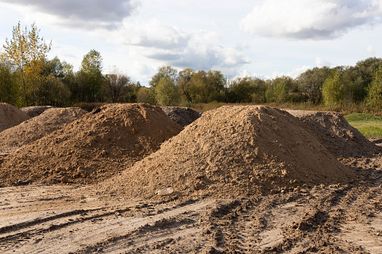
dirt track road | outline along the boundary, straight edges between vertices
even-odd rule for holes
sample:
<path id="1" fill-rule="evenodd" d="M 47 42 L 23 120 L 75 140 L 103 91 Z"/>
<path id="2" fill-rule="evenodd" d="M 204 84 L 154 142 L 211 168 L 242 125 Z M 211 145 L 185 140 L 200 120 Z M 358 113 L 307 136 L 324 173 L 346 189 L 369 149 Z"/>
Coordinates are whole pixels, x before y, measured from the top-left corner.
<path id="1" fill-rule="evenodd" d="M 340 187 L 329 190 L 318 189 L 307 193 L 303 190 L 286 195 L 274 195 L 256 199 L 228 200 L 220 201 L 207 199 L 182 203 L 168 202 L 155 204 L 135 203 L 117 205 L 97 200 L 83 199 L 78 203 L 72 198 L 66 196 L 64 190 L 56 188 L 37 187 L 20 190 L 2 189 L 12 196 L 6 200 L 1 200 L 0 252 L 5 253 L 132 253 L 143 252 L 147 253 L 160 252 L 194 253 L 201 252 L 220 251 L 244 253 L 279 253 L 302 253 L 317 250 L 350 253 L 382 253 L 382 220 L 380 190 L 374 189 Z M 47 193 L 37 198 L 29 193 Z"/>
<path id="2" fill-rule="evenodd" d="M 232 253 L 368 253 L 377 254 L 382 253 L 382 172 L 377 169 L 371 175 L 368 171 L 366 181 L 351 185 L 318 186 L 311 188 L 303 187 L 257 197 L 243 197 L 236 200 L 218 200 L 210 198 L 187 200 L 148 201 L 132 202 L 94 196 L 83 190 L 65 186 L 33 186 L 4 188 L 0 189 L 0 253 Z"/>

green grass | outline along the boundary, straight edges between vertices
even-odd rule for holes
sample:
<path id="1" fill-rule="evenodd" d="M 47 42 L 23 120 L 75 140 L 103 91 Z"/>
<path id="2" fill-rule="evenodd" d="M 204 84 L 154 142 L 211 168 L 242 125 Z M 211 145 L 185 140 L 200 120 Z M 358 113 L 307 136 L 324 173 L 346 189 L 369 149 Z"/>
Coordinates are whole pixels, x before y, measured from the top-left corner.
<path id="1" fill-rule="evenodd" d="M 359 130 L 362 134 L 368 138 L 382 138 L 382 116 L 377 116 L 372 114 L 362 113 L 354 113 L 352 114 L 346 115 L 345 117 L 350 124 L 355 128 Z"/>

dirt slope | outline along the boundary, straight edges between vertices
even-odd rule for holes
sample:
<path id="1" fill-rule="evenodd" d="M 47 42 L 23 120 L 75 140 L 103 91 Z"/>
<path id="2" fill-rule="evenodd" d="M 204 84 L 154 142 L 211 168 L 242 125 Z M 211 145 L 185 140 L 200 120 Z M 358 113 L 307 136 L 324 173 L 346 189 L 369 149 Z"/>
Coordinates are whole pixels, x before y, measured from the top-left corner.
<path id="1" fill-rule="evenodd" d="M 168 118 L 160 108 L 141 104 L 115 104 L 104 106 L 93 112 L 85 115 L 80 119 L 28 145 L 24 146 L 7 157 L 0 168 L 0 177 L 3 185 L 11 185 L 17 183 L 41 182 L 46 183 L 89 183 L 104 179 L 120 171 L 158 149 L 161 143 L 179 132 L 181 128 Z"/>
<path id="2" fill-rule="evenodd" d="M 19 148 L 24 145 L 29 144 L 56 130 L 61 128 L 67 124 L 77 119 L 87 112 L 79 108 L 53 108 L 47 110 L 40 115 L 27 120 L 20 124 L 14 127 L 8 129 L 0 133 L 0 153 L 8 153 L 14 150 Z"/>
<path id="3" fill-rule="evenodd" d="M 174 121 L 178 124 L 184 127 L 190 124 L 196 120 L 202 115 L 198 112 L 190 108 L 184 107 L 173 107 L 167 106 L 169 107 L 162 107 L 162 110 Z"/>
<path id="4" fill-rule="evenodd" d="M 5 103 L 0 103 L 0 132 L 4 130 L 12 127 L 17 125 L 26 120 L 29 118 L 28 115 L 17 108 L 9 104 Z"/>
<path id="5" fill-rule="evenodd" d="M 263 196 L 237 196 L 232 199 L 221 199 L 207 198 L 176 200 L 168 199 L 154 202 L 146 200 L 121 200 L 109 196 L 97 197 L 93 188 L 88 191 L 71 186 L 33 186 L 4 188 L 0 188 L 0 253 L 61 253 L 235 253 L 285 253 L 290 254 L 313 253 L 330 253 L 381 254 L 382 240 L 382 170 L 372 172 L 375 177 L 371 178 L 367 171 L 362 172 L 358 178 L 358 183 L 347 185 L 329 185 L 309 187 L 300 187 Z"/>
<path id="6" fill-rule="evenodd" d="M 330 112 L 300 111 L 298 110 L 290 110 L 287 111 L 299 118 L 317 137 L 322 144 L 332 153 L 339 157 L 347 157 L 371 155 L 382 151 L 382 149 L 377 146 L 364 137 L 358 130 L 352 127 L 340 113 Z"/>
<path id="7" fill-rule="evenodd" d="M 52 106 L 31 106 L 29 107 L 25 107 L 21 108 L 21 111 L 25 112 L 29 117 L 35 117 L 41 114 L 45 111 L 52 108 Z"/>
<path id="8" fill-rule="evenodd" d="M 184 195 L 211 194 L 215 196 L 230 197 L 246 193 L 256 193 L 276 189 L 280 189 L 284 186 L 293 186 L 303 183 L 323 183 L 343 181 L 351 177 L 352 173 L 341 165 L 318 141 L 311 133 L 304 128 L 299 120 L 284 111 L 262 106 L 227 106 L 206 113 L 199 119 L 187 127 L 178 135 L 162 145 L 160 150 L 139 162 L 119 176 L 114 177 L 103 183 L 103 189 L 108 192 L 123 193 L 128 196 L 141 198 L 176 193 Z"/>

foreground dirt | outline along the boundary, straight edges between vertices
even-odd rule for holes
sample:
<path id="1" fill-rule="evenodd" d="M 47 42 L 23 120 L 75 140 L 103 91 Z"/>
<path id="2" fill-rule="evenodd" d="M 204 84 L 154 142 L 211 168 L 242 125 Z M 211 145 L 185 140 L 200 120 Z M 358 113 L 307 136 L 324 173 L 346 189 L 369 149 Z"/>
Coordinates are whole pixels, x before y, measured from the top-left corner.
<path id="1" fill-rule="evenodd" d="M 322 185 L 309 188 L 304 186 L 285 190 L 262 196 L 244 196 L 233 199 L 217 199 L 209 197 L 197 197 L 186 199 L 177 199 L 174 195 L 152 201 L 132 201 L 97 195 L 93 192 L 74 186 L 33 186 L 4 188 L 0 189 L 0 253 L 203 253 L 376 253 L 382 253 L 382 169 L 379 165 L 380 157 L 374 158 L 360 158 L 358 167 L 359 181 L 345 185 Z M 343 160 L 347 163 L 354 163 L 349 159 Z"/>

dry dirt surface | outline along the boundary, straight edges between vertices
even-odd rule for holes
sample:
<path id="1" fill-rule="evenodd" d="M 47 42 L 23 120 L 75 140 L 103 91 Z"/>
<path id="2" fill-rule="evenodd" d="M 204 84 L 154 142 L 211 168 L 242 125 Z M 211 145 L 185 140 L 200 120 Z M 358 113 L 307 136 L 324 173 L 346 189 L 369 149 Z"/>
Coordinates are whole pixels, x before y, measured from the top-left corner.
<path id="1" fill-rule="evenodd" d="M 356 129 L 352 127 L 340 113 L 332 112 L 300 111 L 302 110 L 288 110 L 289 113 L 299 118 L 314 135 L 316 135 L 320 142 L 332 153 L 339 157 L 367 156 L 382 152 L 382 149 L 372 142 L 368 140 Z"/>
<path id="2" fill-rule="evenodd" d="M 358 170 L 358 180 L 350 184 L 303 186 L 287 189 L 264 195 L 246 195 L 223 199 L 206 196 L 197 198 L 188 197 L 180 199 L 165 197 L 155 200 L 126 200 L 115 197 L 96 195 L 96 191 L 73 186 L 33 186 L 0 188 L 0 253 L 237 253 L 288 253 L 292 254 L 313 253 L 333 253 L 380 254 L 382 250 L 382 168 Z"/>
<path id="3" fill-rule="evenodd" d="M 86 186 L 81 185 L 25 186 L 0 188 L 0 253 L 230 253 L 282 253 L 295 254 L 318 253 L 329 253 L 382 254 L 382 153 L 370 156 L 342 158 L 338 161 L 298 119 L 283 111 L 266 107 L 245 106 L 241 107 L 225 107 L 206 113 L 176 136 L 164 143 L 158 151 L 125 170 L 122 174 L 100 183 Z M 134 105 L 144 112 L 158 108 L 139 105 Z M 107 106 L 92 113 L 97 115 L 108 110 Z"/>
<path id="4" fill-rule="evenodd" d="M 353 171 L 339 163 L 329 151 L 319 143 L 315 136 L 305 129 L 300 121 L 285 111 L 262 106 L 228 106 L 204 113 L 202 117 L 187 127 L 178 135 L 163 144 L 161 149 L 138 162 L 132 167 L 126 169 L 123 173 L 108 180 L 99 187 L 109 193 L 124 195 L 134 198 L 150 198 L 157 195 L 167 194 L 193 196 L 203 195 L 207 193 L 216 196 L 230 197 L 245 194 L 256 194 L 270 191 L 276 188 L 281 189 L 285 186 L 297 186 L 303 184 L 334 183 L 350 181 L 354 176 Z"/>
<path id="5" fill-rule="evenodd" d="M 201 113 L 194 110 L 190 108 L 184 107 L 174 107 L 169 106 L 165 107 L 162 107 L 162 110 L 174 121 L 178 124 L 184 127 L 190 124 L 196 120 L 201 116 Z"/>
<path id="6" fill-rule="evenodd" d="M 20 109 L 24 112 L 25 112 L 28 116 L 32 118 L 33 117 L 39 116 L 41 114 L 45 111 L 52 108 L 52 106 L 31 106 L 29 107 L 24 107 Z"/>
<path id="7" fill-rule="evenodd" d="M 49 134 L 50 133 L 63 127 L 67 124 L 70 123 L 84 115 L 86 112 L 79 108 L 51 108 L 39 115 L 23 122 L 17 126 L 7 129 L 0 133 L 0 153 L 9 153 L 23 146 L 24 145 L 29 144 Z"/>
<path id="8" fill-rule="evenodd" d="M 168 118 L 160 108 L 142 104 L 113 104 L 104 106 L 88 114 L 58 130 L 28 145 L 24 146 L 7 156 L 0 166 L 0 185 L 8 185 L 36 183 L 52 184 L 57 183 L 92 183 L 111 176 L 158 149 L 160 144 L 180 131 L 181 127 Z"/>
<path id="9" fill-rule="evenodd" d="M 26 120 L 30 117 L 25 113 L 17 108 L 9 104 L 5 103 L 0 103 L 0 132 L 1 132 L 6 129 L 10 128 L 17 125 Z"/>

